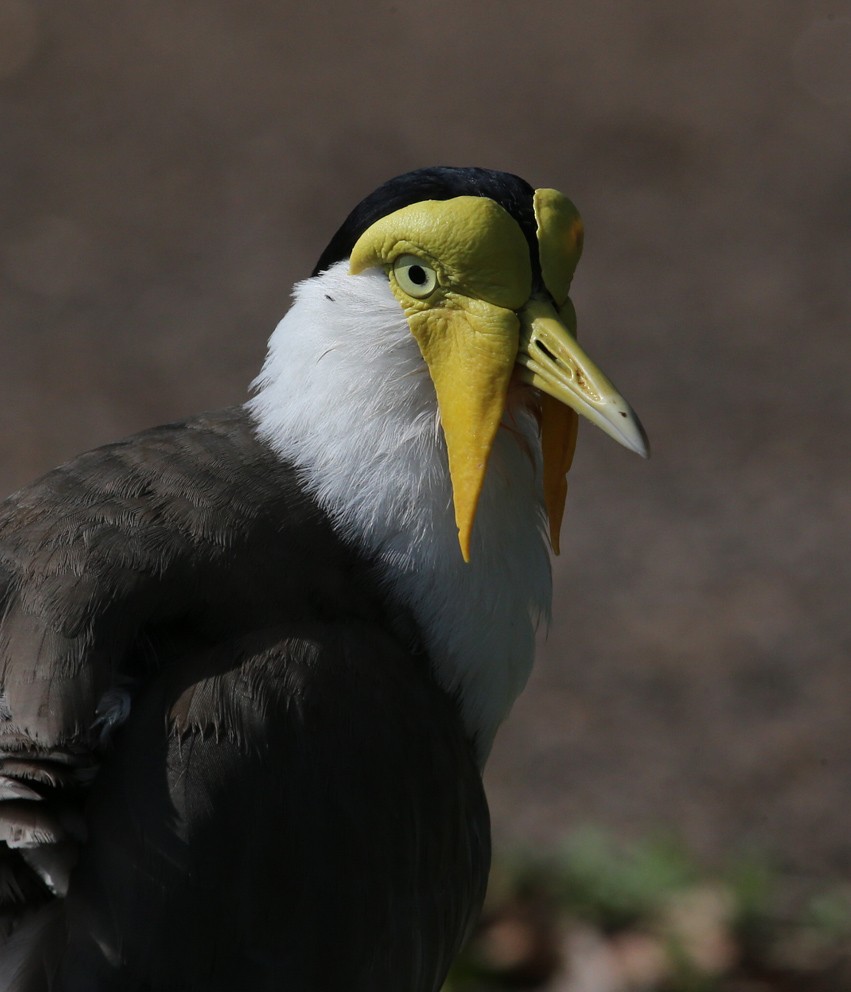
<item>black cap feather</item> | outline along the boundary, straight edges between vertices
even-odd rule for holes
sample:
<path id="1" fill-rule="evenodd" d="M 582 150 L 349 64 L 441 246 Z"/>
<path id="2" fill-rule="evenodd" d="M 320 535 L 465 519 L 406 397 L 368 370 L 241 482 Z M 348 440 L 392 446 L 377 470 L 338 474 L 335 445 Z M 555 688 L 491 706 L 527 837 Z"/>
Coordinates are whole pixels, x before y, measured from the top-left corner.
<path id="1" fill-rule="evenodd" d="M 312 274 L 316 275 L 350 256 L 355 243 L 366 230 L 379 219 L 406 206 L 426 200 L 445 200 L 460 196 L 479 196 L 492 199 L 505 209 L 520 225 L 529 246 L 535 283 L 540 283 L 540 268 L 533 202 L 534 190 L 526 181 L 513 174 L 474 167 L 443 167 L 420 168 L 389 180 L 365 198 L 355 207 L 337 231 L 323 252 Z"/>

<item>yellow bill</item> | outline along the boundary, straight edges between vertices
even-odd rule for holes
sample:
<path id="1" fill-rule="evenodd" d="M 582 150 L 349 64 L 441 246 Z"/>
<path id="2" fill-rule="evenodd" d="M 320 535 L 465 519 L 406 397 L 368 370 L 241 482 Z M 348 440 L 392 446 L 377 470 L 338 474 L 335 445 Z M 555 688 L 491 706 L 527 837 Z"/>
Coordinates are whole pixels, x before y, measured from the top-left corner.
<path id="1" fill-rule="evenodd" d="M 594 364 L 551 304 L 543 299 L 531 299 L 521 314 L 522 327 L 517 362 L 521 367 L 521 376 L 523 380 L 576 411 L 621 444 L 645 458 L 649 453 L 649 446 L 643 427 L 631 407 L 601 370 Z"/>
<path id="2" fill-rule="evenodd" d="M 569 296 L 572 279 L 582 251 L 584 230 L 579 212 L 569 199 L 555 189 L 536 189 L 533 198 L 542 279 L 553 306 L 543 296 L 530 302 L 523 312 L 523 329 L 518 362 L 523 368 L 522 378 L 542 391 L 541 430 L 545 502 L 553 551 L 559 553 L 559 538 L 568 486 L 566 476 L 572 462 L 578 431 L 577 413 L 583 414 L 621 443 L 647 457 L 646 436 L 635 414 L 578 345 L 576 313 Z"/>

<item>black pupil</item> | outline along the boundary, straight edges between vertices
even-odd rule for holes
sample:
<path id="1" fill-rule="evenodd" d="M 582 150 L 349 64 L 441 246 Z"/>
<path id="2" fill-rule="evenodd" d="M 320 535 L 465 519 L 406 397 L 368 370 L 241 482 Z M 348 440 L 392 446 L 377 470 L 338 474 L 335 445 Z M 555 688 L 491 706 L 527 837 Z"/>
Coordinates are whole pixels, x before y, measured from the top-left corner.
<path id="1" fill-rule="evenodd" d="M 419 286 L 425 285 L 427 281 L 427 276 L 423 267 L 419 265 L 413 265 L 408 268 L 408 275 L 411 282 Z"/>

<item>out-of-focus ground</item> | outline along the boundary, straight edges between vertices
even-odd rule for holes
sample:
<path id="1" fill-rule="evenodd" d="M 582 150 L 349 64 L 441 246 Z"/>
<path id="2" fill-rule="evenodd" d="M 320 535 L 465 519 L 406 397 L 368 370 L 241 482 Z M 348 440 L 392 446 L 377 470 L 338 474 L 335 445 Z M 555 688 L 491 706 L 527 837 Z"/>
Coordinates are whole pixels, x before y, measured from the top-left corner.
<path id="1" fill-rule="evenodd" d="M 711 862 L 742 845 L 773 851 L 792 871 L 840 877 L 851 869 L 851 402 L 851 7 L 843 2 L 628 0 L 433 0 L 429 4 L 198 0 L 0 0 L 0 482 L 5 492 L 80 451 L 158 422 L 242 400 L 294 281 L 307 275 L 332 231 L 357 200 L 390 175 L 425 164 L 476 164 L 505 169 L 569 193 L 587 220 L 586 253 L 573 286 L 584 343 L 640 411 L 654 445 L 647 465 L 589 428 L 580 437 L 556 579 L 555 616 L 530 685 L 498 741 L 487 776 L 498 843 L 539 844 L 590 821 L 629 839 L 663 827 Z"/>

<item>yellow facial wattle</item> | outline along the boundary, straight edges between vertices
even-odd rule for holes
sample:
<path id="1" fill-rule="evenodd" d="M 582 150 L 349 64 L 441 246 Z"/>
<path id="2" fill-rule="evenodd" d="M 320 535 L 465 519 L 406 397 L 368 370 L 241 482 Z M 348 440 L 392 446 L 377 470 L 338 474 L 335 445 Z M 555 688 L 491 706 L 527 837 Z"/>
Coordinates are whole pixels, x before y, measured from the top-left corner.
<path id="1" fill-rule="evenodd" d="M 433 380 L 446 443 L 460 547 L 465 561 L 469 559 L 473 523 L 493 441 L 503 415 L 509 383 L 518 353 L 520 322 L 516 312 L 529 297 L 533 283 L 527 243 L 517 223 L 494 201 L 479 197 L 460 197 L 444 201 L 425 201 L 401 209 L 376 222 L 355 245 L 349 266 L 354 274 L 377 265 L 389 267 L 391 286 L 405 313 Z M 402 285 L 393 264 L 398 259 L 421 259 L 425 267 L 436 273 L 436 285 L 430 294 L 413 296 L 410 285 Z"/>
<path id="2" fill-rule="evenodd" d="M 469 560 L 473 525 L 493 442 L 504 413 L 510 379 L 514 373 L 541 392 L 541 424 L 544 471 L 543 485 L 553 547 L 556 552 L 567 487 L 565 477 L 571 461 L 576 437 L 577 412 L 588 417 L 622 443 L 646 454 L 643 432 L 632 411 L 575 341 L 575 313 L 567 294 L 582 246 L 582 224 L 574 205 L 555 190 L 535 190 L 533 203 L 543 286 L 535 291 L 529 246 L 519 223 L 501 206 L 487 197 L 467 196 L 413 203 L 379 219 L 360 236 L 351 253 L 350 272 L 355 275 L 370 268 L 384 268 L 433 380 L 446 444 L 460 548 L 465 561 Z"/>

